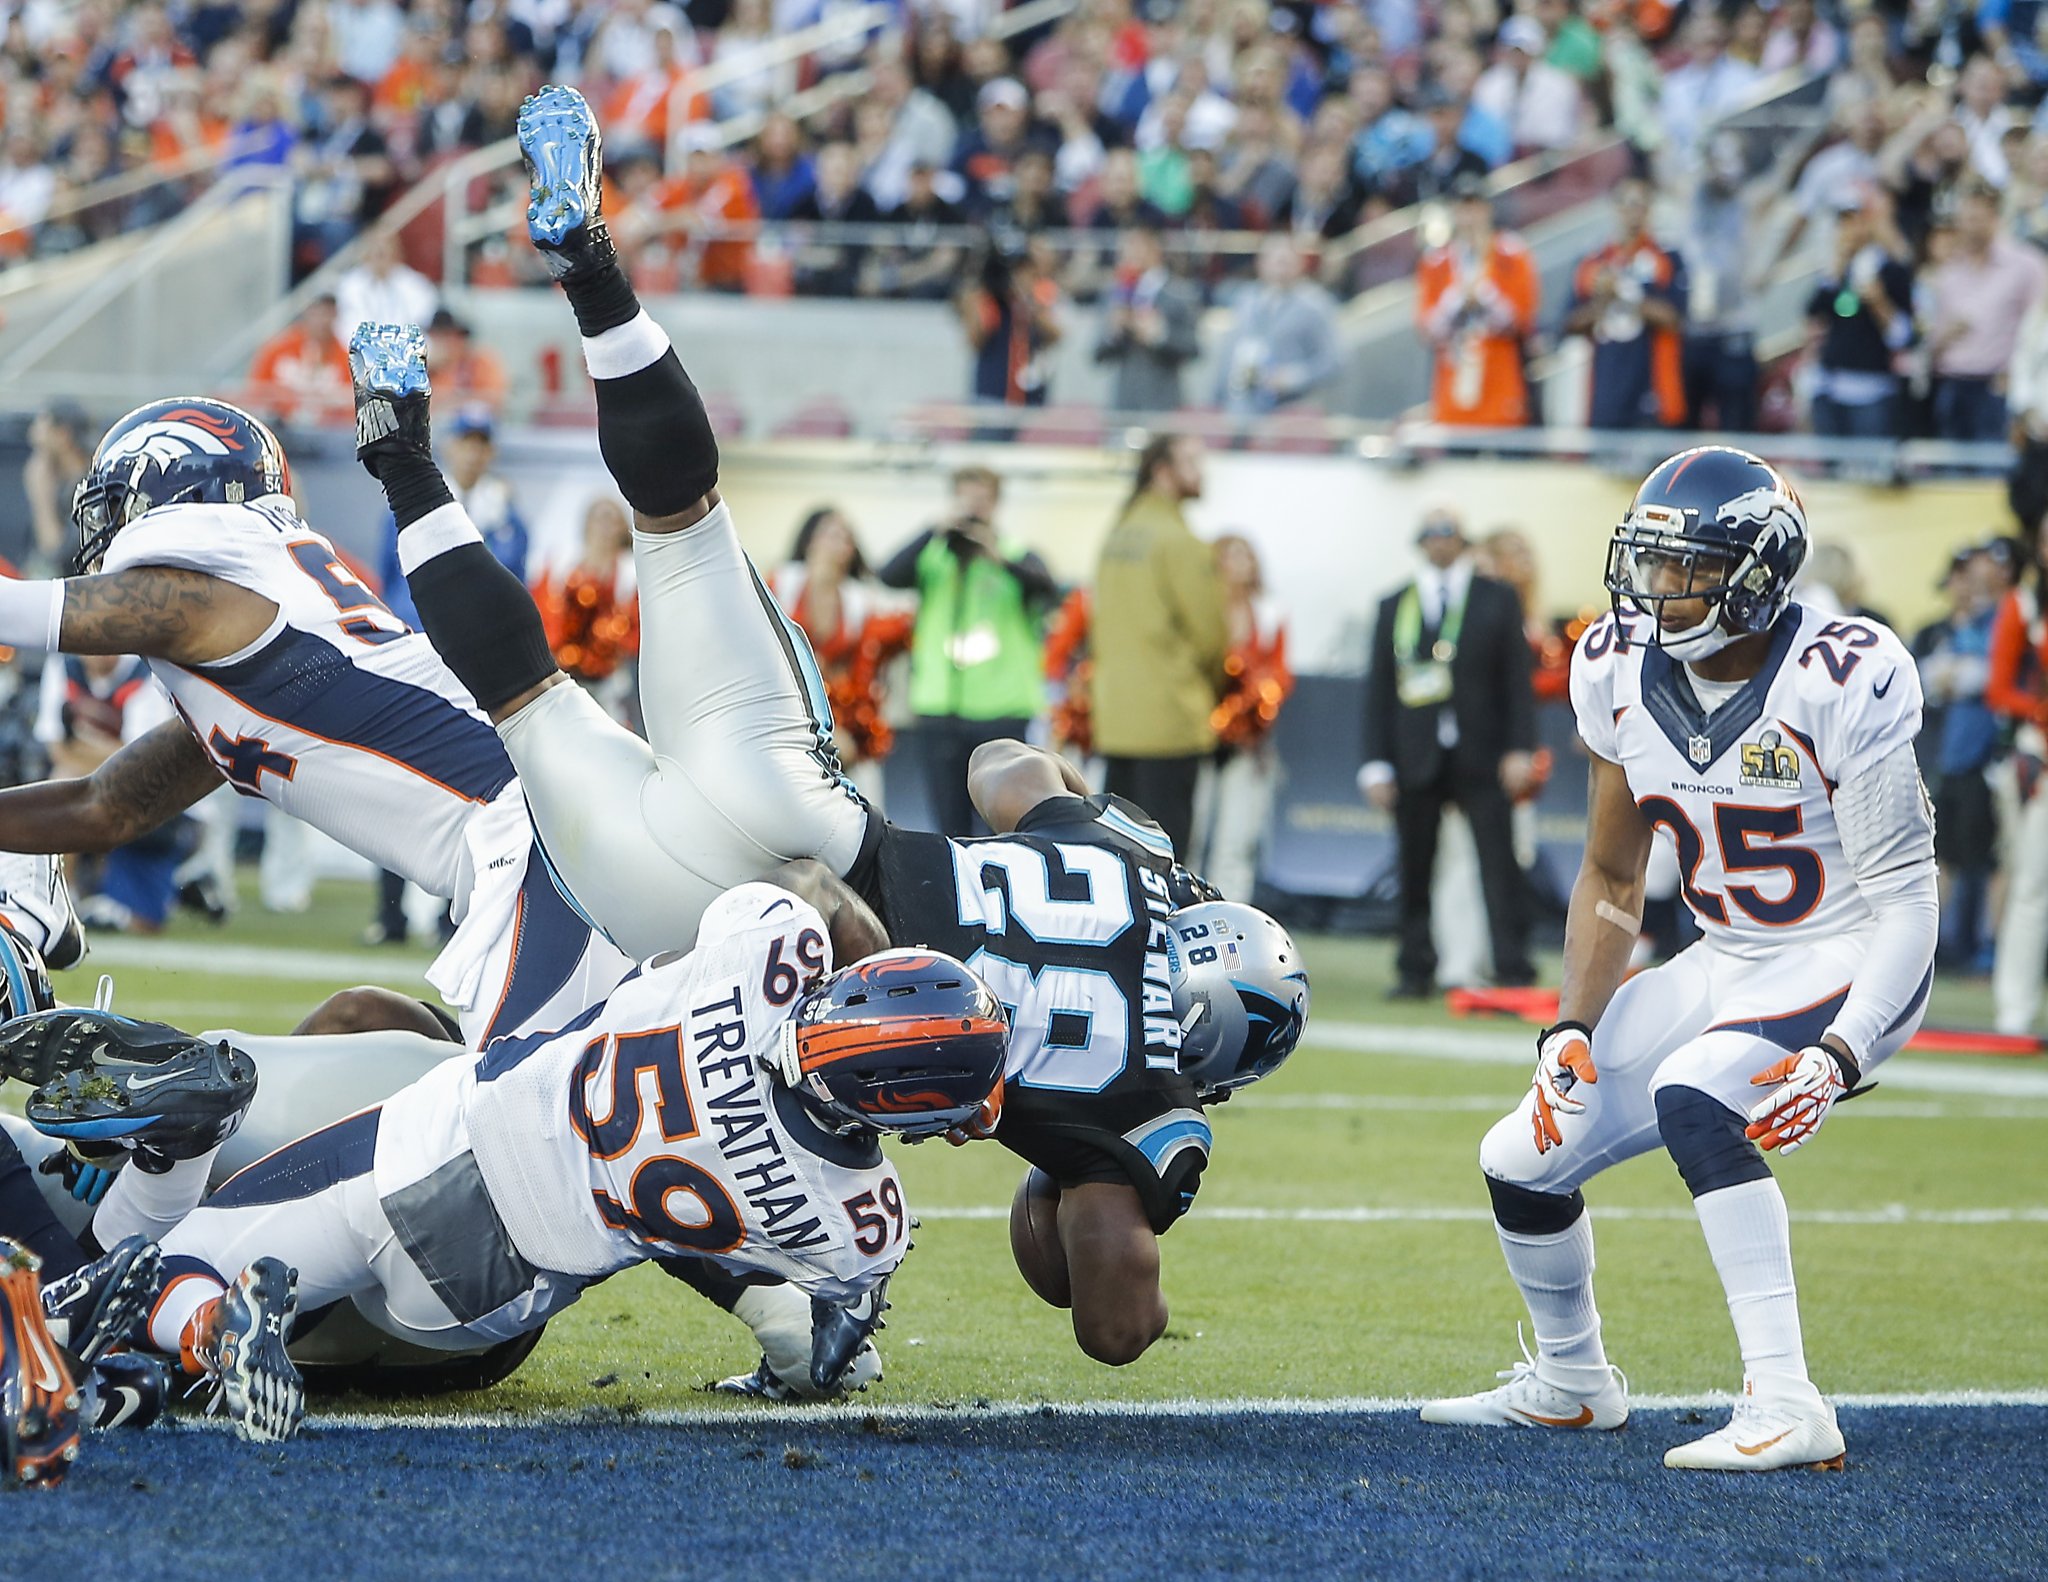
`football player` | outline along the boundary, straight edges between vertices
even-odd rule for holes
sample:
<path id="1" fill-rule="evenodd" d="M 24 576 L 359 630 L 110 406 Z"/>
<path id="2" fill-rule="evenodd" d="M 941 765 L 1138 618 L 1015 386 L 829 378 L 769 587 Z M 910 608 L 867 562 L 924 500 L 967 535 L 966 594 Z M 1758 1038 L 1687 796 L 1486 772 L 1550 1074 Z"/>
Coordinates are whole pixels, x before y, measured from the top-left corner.
<path id="1" fill-rule="evenodd" d="M 27 1104 L 30 1121 L 52 1136 L 117 1137 L 138 1156 L 108 1197 L 147 1187 L 131 1207 L 162 1222 L 163 1282 L 146 1321 L 151 1342 L 209 1379 L 245 1439 L 290 1438 L 304 1405 L 300 1375 L 285 1350 L 296 1312 L 351 1300 L 393 1333 L 421 1344 L 467 1350 L 530 1332 L 605 1277 L 646 1259 L 712 1259 L 738 1279 L 766 1273 L 806 1293 L 818 1310 L 807 1366 L 814 1389 L 831 1391 L 881 1320 L 887 1280 L 907 1250 L 911 1213 L 878 1138 L 934 1136 L 981 1115 L 1001 1083 L 1008 1030 L 1000 1002 L 964 964 L 935 952 L 888 950 L 875 917 L 817 864 L 799 865 L 795 889 L 758 881 L 733 888 L 706 910 L 694 949 L 657 956 L 560 1031 L 498 1038 L 480 1058 L 447 1060 L 385 1102 L 302 1138 L 240 1173 L 200 1204 L 212 1156 L 255 1089 L 254 1062 L 236 1048 L 94 1011 L 53 1011 L 0 1028 L 0 1061 L 56 1068 Z"/>
<path id="2" fill-rule="evenodd" d="M 0 790 L 0 849 L 47 853 L 108 850 L 159 826 L 227 781 L 241 794 L 267 799 L 374 862 L 483 917 L 472 937 L 493 947 L 462 953 L 429 979 L 454 991 L 451 1003 L 484 1007 L 466 1033 L 476 1038 L 563 1021 L 605 993 L 632 965 L 577 917 L 528 855 L 532 836 L 505 748 L 428 640 L 396 618 L 296 510 L 283 448 L 262 422 L 223 401 L 183 397 L 151 402 L 117 421 L 100 442 L 73 506 L 80 542 L 69 579 L 0 582 L 0 643 L 71 654 L 143 654 L 181 714 L 113 755 L 92 776 Z M 410 1024 L 434 1033 L 436 1013 L 413 1006 Z"/>
<path id="3" fill-rule="evenodd" d="M 665 334 L 638 305 L 599 214 L 600 135 L 585 101 L 571 89 L 549 87 L 523 105 L 518 129 L 532 184 L 528 231 L 574 310 L 595 389 L 600 452 L 635 515 L 634 549 L 643 613 L 641 686 L 647 741 L 621 729 L 555 667 L 527 590 L 493 560 L 432 462 L 425 368 L 415 334 L 371 325 L 355 335 L 359 455 L 382 484 L 400 527 L 400 559 L 429 637 L 499 729 L 522 780 L 543 854 L 575 903 L 630 954 L 662 948 L 720 890 L 775 860 L 814 856 L 874 903 L 895 942 L 928 945 L 968 959 L 1015 1014 L 1000 1142 L 1047 1172 L 1058 1188 L 1057 1227 L 1077 1339 L 1088 1355 L 1115 1365 L 1135 1360 L 1165 1329 L 1157 1239 L 1191 1203 L 1212 1141 L 1202 1101 L 1271 1071 L 1294 1047 L 1308 1007 L 1308 980 L 1291 940 L 1263 913 L 1215 902 L 1177 864 L 1164 832 L 1131 803 L 1098 795 L 1059 757 L 1012 741 L 984 746 L 970 765 L 970 794 L 995 837 L 963 842 L 897 829 L 871 813 L 839 769 L 821 677 L 804 637 L 776 608 L 742 551 L 717 485 L 717 446 L 703 404 Z"/>
<path id="4" fill-rule="evenodd" d="M 1737 1471 L 1840 1464 L 1845 1450 L 1833 1410 L 1810 1381 L 1793 1277 L 1786 1205 L 1765 1156 L 1799 1149 L 1918 1027 L 1930 987 L 1938 920 L 1932 818 L 1914 756 L 1922 696 L 1913 659 L 1892 632 L 1868 618 L 1836 619 L 1791 601 L 1809 537 L 1799 497 L 1771 466 L 1741 450 L 1711 446 L 1674 455 L 1647 477 L 1611 541 L 1605 578 L 1614 608 L 1587 631 L 1571 663 L 1571 692 L 1579 732 L 1592 756 L 1587 849 L 1568 912 L 1559 1023 L 1543 1032 L 1530 1094 L 1484 1138 L 1479 1155 L 1506 1260 L 1529 1308 L 1538 1347 L 1493 1390 L 1424 1407 L 1426 1422 L 1612 1430 L 1627 1420 L 1626 1384 L 1603 1350 L 1584 1183 L 1611 1165 L 1661 1145 L 1687 1185 L 1727 1300 L 1746 1376 L 1730 1423 L 1666 1454 L 1667 1467 Z M 1624 981 L 1641 914 L 1646 858 L 1659 828 L 1676 841 L 1685 898 L 1705 937 L 1668 963 Z"/>

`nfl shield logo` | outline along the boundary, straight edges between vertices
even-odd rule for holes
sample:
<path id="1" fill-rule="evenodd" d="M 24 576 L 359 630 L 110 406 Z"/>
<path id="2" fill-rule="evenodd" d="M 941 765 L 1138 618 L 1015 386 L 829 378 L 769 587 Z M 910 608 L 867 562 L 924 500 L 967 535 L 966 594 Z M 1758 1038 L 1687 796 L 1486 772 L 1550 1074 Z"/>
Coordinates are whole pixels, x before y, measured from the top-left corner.
<path id="1" fill-rule="evenodd" d="M 1695 765 L 1703 768 L 1711 762 L 1713 757 L 1712 745 L 1709 738 L 1703 735 L 1692 735 L 1688 741 L 1688 755 Z"/>

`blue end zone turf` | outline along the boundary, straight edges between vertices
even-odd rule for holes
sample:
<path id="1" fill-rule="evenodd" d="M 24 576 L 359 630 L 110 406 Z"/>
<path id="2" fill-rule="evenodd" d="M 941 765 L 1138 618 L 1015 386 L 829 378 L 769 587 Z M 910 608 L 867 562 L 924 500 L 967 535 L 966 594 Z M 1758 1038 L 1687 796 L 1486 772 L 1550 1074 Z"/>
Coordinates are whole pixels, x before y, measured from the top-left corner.
<path id="1" fill-rule="evenodd" d="M 2048 1576 L 2041 1515 L 2048 1490 L 2048 1407 L 1842 1409 L 1848 1470 L 1748 1477 L 1664 1472 L 1663 1450 L 1722 1420 L 1720 1413 L 1640 1412 L 1622 1433 L 1578 1436 L 1423 1427 L 1404 1414 L 1004 1415 L 893 1418 L 854 1410 L 802 1419 L 709 1418 L 671 1426 L 617 1419 L 514 1427 L 313 1428 L 288 1447 L 246 1447 L 219 1430 L 184 1427 L 91 1440 L 62 1490 L 7 1498 L 13 1574 L 428 1582 L 440 1578 L 863 1578 L 1135 1578 L 1234 1573 L 1258 1577 L 2011 1578 Z"/>

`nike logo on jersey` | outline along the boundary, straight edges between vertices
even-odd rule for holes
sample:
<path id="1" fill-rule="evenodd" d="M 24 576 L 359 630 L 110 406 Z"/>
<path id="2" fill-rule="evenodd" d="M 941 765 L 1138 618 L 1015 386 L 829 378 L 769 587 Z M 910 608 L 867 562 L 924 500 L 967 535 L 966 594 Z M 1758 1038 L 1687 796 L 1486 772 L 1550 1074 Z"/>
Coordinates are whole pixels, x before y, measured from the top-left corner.
<path id="1" fill-rule="evenodd" d="M 1517 1409 L 1517 1414 L 1536 1424 L 1561 1428 L 1581 1428 L 1591 1425 L 1594 1420 L 1594 1413 L 1590 1405 L 1582 1405 L 1576 1415 L 1568 1418 L 1551 1417 Z"/>
<path id="2" fill-rule="evenodd" d="M 1873 683 L 1873 696 L 1880 699 L 1885 697 L 1897 674 L 1896 670 L 1889 673 L 1882 684 Z"/>

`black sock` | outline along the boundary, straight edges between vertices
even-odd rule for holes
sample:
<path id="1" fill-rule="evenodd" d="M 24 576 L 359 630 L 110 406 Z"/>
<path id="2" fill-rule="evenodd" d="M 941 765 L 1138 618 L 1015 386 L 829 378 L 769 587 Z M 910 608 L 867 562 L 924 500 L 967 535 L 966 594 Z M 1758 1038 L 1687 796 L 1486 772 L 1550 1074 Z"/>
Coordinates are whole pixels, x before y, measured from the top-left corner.
<path id="1" fill-rule="evenodd" d="M 42 1260 L 40 1277 L 44 1284 L 72 1273 L 89 1261 L 78 1241 L 55 1217 L 18 1145 L 4 1131 L 0 1131 L 0 1233 L 23 1245 Z"/>
<path id="2" fill-rule="evenodd" d="M 781 1283 L 765 1275 L 736 1276 L 711 1260 L 694 1257 L 674 1257 L 655 1260 L 664 1273 L 683 1282 L 720 1308 L 730 1313 L 742 1293 L 751 1286 Z"/>
<path id="3" fill-rule="evenodd" d="M 640 303 L 615 255 L 607 233 L 599 225 L 589 228 L 593 255 L 591 261 L 560 281 L 576 318 L 580 335 L 589 339 L 631 321 L 640 311 Z"/>
<path id="4" fill-rule="evenodd" d="M 454 496 L 439 468 L 430 456 L 418 456 L 401 452 L 376 458 L 376 474 L 401 531 L 442 506 L 454 503 Z"/>

